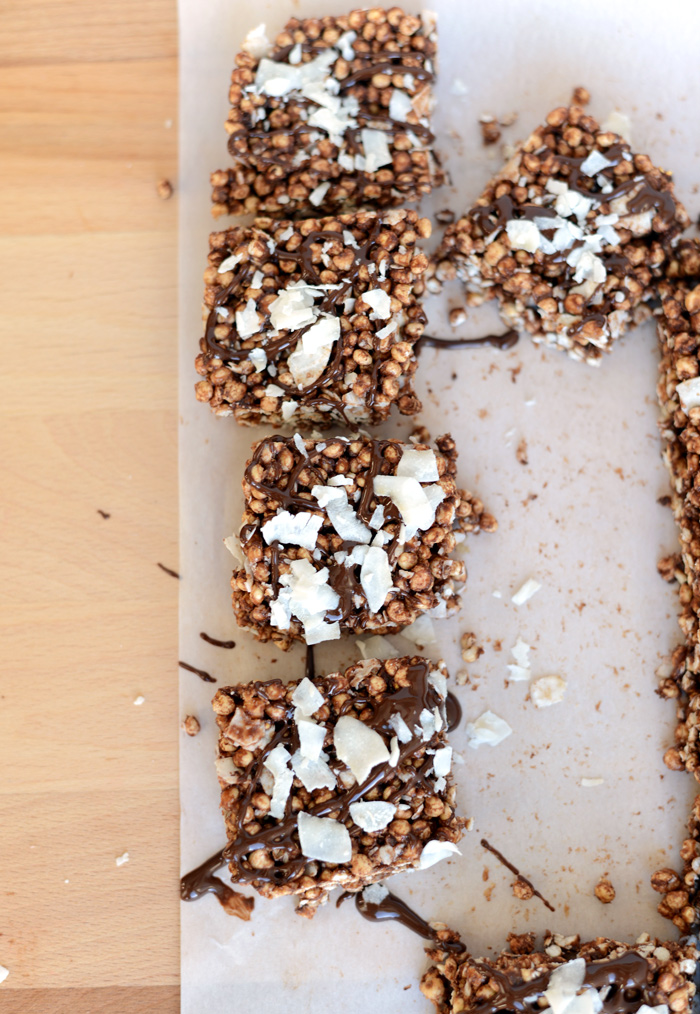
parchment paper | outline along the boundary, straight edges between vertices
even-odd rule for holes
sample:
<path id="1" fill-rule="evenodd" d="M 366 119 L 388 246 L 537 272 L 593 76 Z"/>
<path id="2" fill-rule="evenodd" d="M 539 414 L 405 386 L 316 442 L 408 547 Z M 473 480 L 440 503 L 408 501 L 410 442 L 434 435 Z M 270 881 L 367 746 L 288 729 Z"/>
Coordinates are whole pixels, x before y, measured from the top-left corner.
<path id="1" fill-rule="evenodd" d="M 624 340 L 598 370 L 573 362 L 560 353 L 537 351 L 526 337 L 506 354 L 495 350 L 423 352 L 418 383 L 424 422 L 434 436 L 450 428 L 461 449 L 460 477 L 499 518 L 498 534 L 469 538 L 467 589 L 459 619 L 437 623 L 440 653 L 454 675 L 461 667 L 459 634 L 474 630 L 486 653 L 470 668 L 472 683 L 456 689 L 468 721 L 490 708 L 510 722 L 514 734 L 497 748 L 467 749 L 463 730 L 452 739 L 465 762 L 456 768 L 462 812 L 474 816 L 474 829 L 462 841 L 463 856 L 425 872 L 396 876 L 390 886 L 428 919 L 440 919 L 460 930 L 473 952 L 503 947 L 507 930 L 553 930 L 634 938 L 642 930 L 668 936 L 673 927 L 658 916 L 648 875 L 660 865 L 674 865 L 694 787 L 691 777 L 667 771 L 660 757 L 672 740 L 674 708 L 654 695 L 656 667 L 678 641 L 675 592 L 656 575 L 656 559 L 677 547 L 671 514 L 655 501 L 668 490 L 656 428 L 654 327 L 646 325 Z M 581 83 L 593 93 L 592 112 L 602 118 L 614 107 L 632 117 L 634 145 L 674 171 L 679 194 L 694 219 L 698 212 L 697 56 L 699 8 L 676 1 L 659 6 L 627 0 L 573 4 L 492 0 L 486 5 L 437 0 L 442 51 L 435 128 L 454 184 L 435 195 L 431 208 L 465 209 L 503 159 L 498 146 L 484 150 L 477 121 L 481 113 L 520 115 L 502 139 L 514 144 Z M 232 59 L 246 31 L 264 19 L 272 37 L 288 17 L 347 11 L 340 0 L 246 3 L 229 0 L 180 0 L 181 122 L 180 208 L 181 534 L 180 658 L 213 673 L 221 684 L 302 673 L 302 649 L 283 655 L 236 629 L 230 607 L 231 560 L 221 541 L 241 519 L 241 473 L 252 441 L 264 431 L 238 428 L 232 419 L 217 419 L 194 400 L 193 386 L 210 218 L 208 173 L 226 164 L 224 124 Z M 339 910 L 328 904 L 311 922 L 294 916 L 292 900 L 257 901 L 249 924 L 225 915 L 213 897 L 182 906 L 182 1009 L 185 1014 L 269 1011 L 428 1012 L 417 983 L 426 965 L 421 941 L 399 926 L 368 925 L 350 904 Z M 181 746 L 182 871 L 199 864 L 225 841 L 213 766 L 215 728 L 209 704 L 214 687 L 180 672 L 180 714 L 197 714 L 203 731 Z M 527 683 L 505 685 L 506 665 L 518 635 L 532 645 L 532 677 L 558 672 L 569 681 L 565 702 L 539 711 L 527 700 Z M 554 916 L 537 900 L 518 902 L 510 892 L 511 875 L 479 846 L 482 835 L 503 851 L 557 907 Z M 433 333 L 449 334 L 444 310 L 461 302 L 457 286 L 426 302 Z M 353 640 L 317 651 L 323 672 L 359 657 Z M 502 330 L 492 306 L 471 314 L 464 335 Z M 516 609 L 509 596 L 531 575 L 544 587 L 528 604 Z M 607 872 L 618 894 L 605 908 L 593 896 L 593 886 Z M 237 640 L 233 652 L 207 645 L 198 633 Z M 527 439 L 529 465 L 515 461 L 520 438 Z M 466 97 L 451 94 L 456 76 L 468 87 Z M 598 788 L 582 788 L 581 778 L 605 778 Z M 395 419 L 385 432 L 406 433 L 406 424 Z"/>

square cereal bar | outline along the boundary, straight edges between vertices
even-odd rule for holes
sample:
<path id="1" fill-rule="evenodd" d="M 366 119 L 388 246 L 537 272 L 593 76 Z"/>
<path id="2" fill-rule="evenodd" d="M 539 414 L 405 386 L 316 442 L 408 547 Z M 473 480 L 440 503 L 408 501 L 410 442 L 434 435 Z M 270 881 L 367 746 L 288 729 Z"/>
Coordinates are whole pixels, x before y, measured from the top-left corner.
<path id="1" fill-rule="evenodd" d="M 337 886 L 353 892 L 402 870 L 426 868 L 456 852 L 464 821 L 454 811 L 455 790 L 450 772 L 452 751 L 446 741 L 446 673 L 443 665 L 416 656 L 385 660 L 368 659 L 335 674 L 283 684 L 279 679 L 219 689 L 212 701 L 219 730 L 217 767 L 228 842 L 224 851 L 234 883 L 248 882 L 264 897 L 298 896 L 298 913 L 311 917 Z"/>
<path id="2" fill-rule="evenodd" d="M 407 444 L 395 439 L 379 440 L 364 436 L 303 440 L 298 434 L 293 437 L 270 436 L 255 444 L 243 478 L 245 509 L 239 534 L 224 541 L 240 564 L 231 577 L 233 609 L 238 623 L 262 641 L 271 640 L 286 651 L 296 639 L 311 644 L 339 638 L 341 632 L 382 634 L 399 632 L 421 618 L 418 643 L 424 643 L 429 616 L 445 616 L 458 608 L 460 600 L 455 588 L 466 580 L 465 563 L 450 556 L 467 531 L 496 529 L 496 522 L 473 495 L 457 488 L 455 480 L 457 451 L 451 436 L 438 437 L 435 451 L 422 444 Z"/>
<path id="3" fill-rule="evenodd" d="M 677 701 L 678 719 L 674 745 L 666 752 L 665 761 L 672 768 L 700 772 L 700 499 L 698 495 L 698 476 L 700 472 L 700 248 L 694 241 L 683 241 L 668 273 L 675 276 L 659 286 L 662 304 L 658 322 L 660 354 L 658 393 L 664 459 L 671 477 L 670 503 L 679 531 L 681 553 L 661 560 L 659 568 L 667 580 L 678 580 L 681 609 L 679 623 L 686 642 L 673 653 L 670 671 L 661 670 L 660 690 L 663 695 Z"/>
<path id="4" fill-rule="evenodd" d="M 213 215 L 259 213 L 288 217 L 315 214 L 320 205 L 333 212 L 359 206 L 389 207 L 415 201 L 445 180 L 431 148 L 434 139 L 430 130 L 431 86 L 435 76 L 436 32 L 431 16 L 408 15 L 397 8 L 352 11 L 349 16 L 291 19 L 272 45 L 266 40 L 263 25 L 250 34 L 236 58 L 229 94 L 231 107 L 226 125 L 234 166 L 212 173 Z"/>
<path id="5" fill-rule="evenodd" d="M 202 379 L 194 387 L 197 399 L 208 404 L 217 415 L 233 415 L 239 423 L 327 427 L 341 422 L 347 425 L 376 424 L 386 419 L 394 403 L 402 414 L 414 414 L 422 407 L 411 386 L 416 366 L 414 346 L 424 330 L 425 318 L 419 298 L 428 258 L 417 247 L 418 238 L 430 236 L 430 222 L 409 210 L 394 209 L 381 213 L 369 211 L 297 222 L 256 219 L 253 225 L 211 234 L 203 312 L 204 332 L 195 366 Z"/>
<path id="6" fill-rule="evenodd" d="M 546 932 L 541 953 L 535 951 L 535 933 L 508 934 L 510 950 L 502 952 L 493 959 L 478 959 L 468 954 L 436 947 L 427 951 L 434 964 L 423 976 L 420 990 L 434 1003 L 438 1014 L 497 1014 L 502 1011 L 517 1011 L 521 1014 L 540 1014 L 545 1008 L 556 1014 L 616 1014 L 649 1014 L 650 1008 L 659 1014 L 689 1014 L 695 993 L 694 976 L 699 955 L 696 940 L 662 942 L 643 933 L 633 946 L 602 937 L 581 944 L 580 936 L 565 936 Z"/>
<path id="7" fill-rule="evenodd" d="M 635 154 L 623 137 L 605 130 L 578 106 L 555 108 L 488 185 L 472 209 L 447 229 L 435 258 L 438 279 L 462 278 L 473 303 L 496 296 L 507 326 L 530 331 L 536 341 L 566 349 L 572 357 L 596 363 L 613 341 L 650 313 L 648 305 L 675 240 L 690 220 L 675 196 L 670 174 L 655 167 L 646 155 Z"/>

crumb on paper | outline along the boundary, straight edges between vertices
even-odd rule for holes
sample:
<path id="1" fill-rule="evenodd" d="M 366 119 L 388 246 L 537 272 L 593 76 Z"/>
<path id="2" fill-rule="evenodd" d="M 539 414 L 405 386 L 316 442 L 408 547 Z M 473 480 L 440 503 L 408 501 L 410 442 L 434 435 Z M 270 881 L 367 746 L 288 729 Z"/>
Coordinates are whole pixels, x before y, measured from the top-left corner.
<path id="1" fill-rule="evenodd" d="M 527 465 L 529 462 L 527 450 L 527 443 L 525 438 L 523 437 L 518 444 L 516 451 L 516 460 L 522 465 Z"/>
<path id="2" fill-rule="evenodd" d="M 158 183 L 156 188 L 158 196 L 163 200 L 167 200 L 171 198 L 173 193 L 173 187 L 171 183 L 168 179 L 164 178 L 158 181 Z"/>
<path id="3" fill-rule="evenodd" d="M 584 86 L 578 86 L 574 88 L 572 95 L 572 104 L 582 106 L 587 105 L 590 101 L 590 93 Z"/>
<path id="4" fill-rule="evenodd" d="M 599 881 L 594 890 L 595 897 L 603 904 L 608 904 L 612 902 L 616 895 L 614 887 L 608 878 L 604 875 Z"/>
<path id="5" fill-rule="evenodd" d="M 119 867 L 129 862 L 129 852 L 125 851 L 124 853 L 117 857 L 116 856 L 115 863 L 118 868 Z"/>
<path id="6" fill-rule="evenodd" d="M 531 884 L 530 884 L 519 877 L 511 884 L 511 889 L 514 896 L 520 900 L 530 900 L 534 895 L 534 890 Z"/>
<path id="7" fill-rule="evenodd" d="M 134 706 L 142 706 L 145 701 L 145 697 L 141 695 L 138 695 L 133 701 Z"/>
<path id="8" fill-rule="evenodd" d="M 495 590 L 491 593 L 493 597 L 498 599 L 502 598 L 502 594 L 500 590 Z"/>
<path id="9" fill-rule="evenodd" d="M 446 225 L 452 224 L 455 220 L 455 212 L 448 208 L 437 211 L 435 217 L 439 224 Z"/>
<path id="10" fill-rule="evenodd" d="M 245 921 L 250 921 L 256 899 L 248 897 L 230 888 L 225 899 L 221 901 L 221 906 L 227 914 Z"/>
<path id="11" fill-rule="evenodd" d="M 185 731 L 188 736 L 193 737 L 199 733 L 201 727 L 197 718 L 193 715 L 186 716 L 181 725 L 181 728 Z"/>
<path id="12" fill-rule="evenodd" d="M 469 663 L 476 661 L 484 653 L 484 649 L 477 644 L 477 639 L 475 634 L 471 632 L 465 632 L 460 639 L 461 656 L 464 662 Z"/>
<path id="13" fill-rule="evenodd" d="M 548 675 L 533 681 L 530 687 L 530 696 L 535 706 L 539 708 L 550 706 L 563 701 L 568 683 L 560 675 Z"/>
<path id="14" fill-rule="evenodd" d="M 465 308 L 461 306 L 450 309 L 449 316 L 449 322 L 451 327 L 458 327 L 466 322 L 467 316 Z"/>
<path id="15" fill-rule="evenodd" d="M 604 784 L 605 780 L 601 777 L 582 777 L 580 783 L 582 787 L 587 788 L 596 787 Z"/>
<path id="16" fill-rule="evenodd" d="M 484 146 L 489 146 L 496 143 L 501 138 L 501 130 L 499 125 L 495 118 L 489 114 L 481 114 L 479 121 L 482 137 L 482 142 Z"/>
<path id="17" fill-rule="evenodd" d="M 462 669 L 457 672 L 455 677 L 455 681 L 458 686 L 468 685 L 469 681 L 469 675 L 466 669 Z"/>
<path id="18" fill-rule="evenodd" d="M 540 590 L 542 586 L 540 582 L 533 578 L 529 578 L 511 597 L 511 601 L 518 606 L 525 604 L 530 599 Z"/>

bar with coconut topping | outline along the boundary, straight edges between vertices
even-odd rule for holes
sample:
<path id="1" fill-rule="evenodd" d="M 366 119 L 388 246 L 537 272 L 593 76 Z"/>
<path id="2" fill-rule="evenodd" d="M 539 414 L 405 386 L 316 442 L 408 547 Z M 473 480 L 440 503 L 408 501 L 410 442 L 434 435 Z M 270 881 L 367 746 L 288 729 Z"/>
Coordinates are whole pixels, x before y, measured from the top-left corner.
<path id="1" fill-rule="evenodd" d="M 333 211 L 362 206 L 388 207 L 416 201 L 445 181 L 433 151 L 430 118 L 437 46 L 434 17 L 426 13 L 421 18 L 396 8 L 352 11 L 349 15 L 290 20 L 273 44 L 268 41 L 263 24 L 249 34 L 236 58 L 229 94 L 231 106 L 226 125 L 233 165 L 211 174 L 213 215 L 263 213 L 279 217 L 315 214 L 320 206 Z"/>
<path id="2" fill-rule="evenodd" d="M 547 931 L 540 950 L 535 950 L 535 933 L 508 934 L 509 949 L 490 959 L 483 959 L 440 946 L 429 949 L 428 954 L 433 963 L 421 980 L 421 990 L 434 1004 L 438 1014 L 497 1014 L 502 1011 L 517 1011 L 521 1014 L 540 1014 L 545 1008 L 553 1014 L 633 1014 L 690 1014 L 695 993 L 694 977 L 699 955 L 695 938 L 685 938 L 680 941 L 661 942 L 644 933 L 631 945 L 600 936 L 584 943 L 577 934 L 566 936 Z"/>
<path id="3" fill-rule="evenodd" d="M 202 378 L 195 386 L 196 397 L 220 416 L 233 415 L 239 423 L 326 427 L 337 425 L 377 424 L 385 420 L 394 404 L 402 414 L 415 414 L 422 407 L 412 388 L 417 359 L 413 348 L 424 331 L 425 318 L 419 298 L 428 259 L 418 248 L 419 239 L 430 236 L 430 223 L 411 210 L 393 209 L 383 212 L 366 211 L 294 222 L 259 218 L 249 227 L 236 227 L 211 235 L 203 310 L 204 333 L 195 365 Z"/>
<path id="4" fill-rule="evenodd" d="M 268 437 L 255 444 L 243 478 L 245 508 L 239 533 L 224 540 L 238 563 L 231 580 L 233 608 L 238 623 L 262 641 L 272 641 L 286 651 L 296 639 L 311 645 L 341 637 L 341 633 L 366 634 L 402 633 L 419 644 L 428 643 L 431 620 L 453 614 L 461 601 L 457 590 L 467 578 L 464 562 L 452 555 L 468 531 L 495 531 L 496 522 L 474 495 L 458 488 L 455 480 L 457 451 L 449 434 L 437 439 L 436 446 L 363 436 L 305 440 L 297 435 Z"/>
<path id="5" fill-rule="evenodd" d="M 651 314 L 649 305 L 678 236 L 690 222 L 685 210 L 675 196 L 671 174 L 654 166 L 648 156 L 634 153 L 626 139 L 602 127 L 578 105 L 553 110 L 490 182 L 474 206 L 460 220 L 448 226 L 434 260 L 437 282 L 457 277 L 463 281 L 472 305 L 494 297 L 499 300 L 501 315 L 509 327 L 530 331 L 535 342 L 556 346 L 594 365 L 617 338 Z"/>
<path id="6" fill-rule="evenodd" d="M 445 666 L 417 656 L 384 660 L 366 659 L 341 672 L 285 684 L 279 679 L 220 689 L 212 701 L 219 730 L 217 766 L 228 844 L 224 852 L 234 883 L 248 883 L 264 897 L 298 896 L 298 913 L 310 917 L 336 887 L 354 892 L 403 870 L 425 869 L 456 854 L 465 821 L 455 813 L 455 789 L 451 777 L 452 750 L 447 741 Z"/>

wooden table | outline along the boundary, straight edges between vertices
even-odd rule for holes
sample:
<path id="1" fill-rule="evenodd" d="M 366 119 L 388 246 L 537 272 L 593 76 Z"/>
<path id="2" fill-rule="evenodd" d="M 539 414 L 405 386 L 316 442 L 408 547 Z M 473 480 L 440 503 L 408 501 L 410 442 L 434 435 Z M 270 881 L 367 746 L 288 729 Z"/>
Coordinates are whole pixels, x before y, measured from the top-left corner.
<path id="1" fill-rule="evenodd" d="M 177 581 L 157 567 L 158 561 L 177 570 L 176 224 L 177 216 L 177 25 L 175 0 L 5 0 L 0 11 L 0 248 L 2 531 L 0 733 L 0 962 L 11 974 L 0 987 L 2 1014 L 128 1014 L 179 1010 L 178 827 Z M 167 202 L 157 197 L 156 184 L 163 176 L 174 182 L 175 196 Z M 117 867 L 115 859 L 128 850 L 129 861 Z"/>

